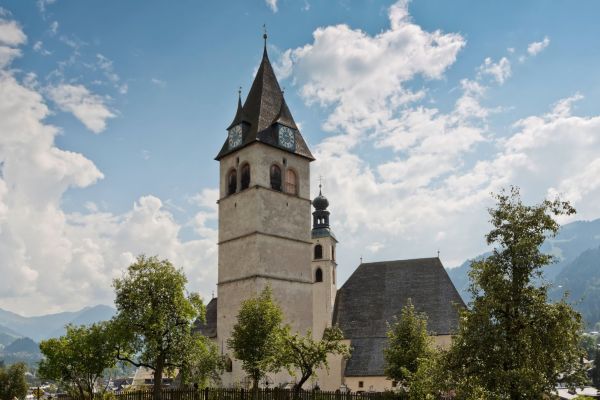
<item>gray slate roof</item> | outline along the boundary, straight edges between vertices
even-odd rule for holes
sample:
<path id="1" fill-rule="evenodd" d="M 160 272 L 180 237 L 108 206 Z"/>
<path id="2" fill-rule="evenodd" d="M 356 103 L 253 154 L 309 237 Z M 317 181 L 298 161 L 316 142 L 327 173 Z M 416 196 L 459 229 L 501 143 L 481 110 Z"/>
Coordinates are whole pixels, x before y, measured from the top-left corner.
<path id="1" fill-rule="evenodd" d="M 465 307 L 464 303 L 455 288 L 438 258 L 422 258 L 424 259 L 402 260 L 361 264 L 341 288 L 337 292 L 333 318 L 333 323 L 338 325 L 346 338 L 352 340 L 353 354 L 346 367 L 345 376 L 378 376 L 384 373 L 383 350 L 386 346 L 387 322 L 391 322 L 410 298 L 418 312 L 425 312 L 428 316 L 428 328 L 431 333 L 439 335 L 451 334 L 455 332 L 458 326 L 458 316 L 457 307 Z"/>
<path id="2" fill-rule="evenodd" d="M 206 309 L 206 322 L 202 323 L 200 320 L 196 320 L 194 327 L 194 331 L 198 332 L 207 337 L 212 338 L 217 337 L 217 298 L 215 297 L 207 304 Z"/>
<path id="3" fill-rule="evenodd" d="M 238 103 L 238 108 L 233 121 L 228 128 L 243 122 L 243 134 L 242 145 L 230 150 L 227 139 L 216 158 L 218 160 L 224 156 L 243 147 L 255 142 L 261 142 L 310 159 L 314 159 L 296 124 L 286 103 L 282 92 L 272 67 L 265 47 L 262 60 L 243 107 Z M 277 134 L 276 123 L 282 124 L 294 129 L 296 146 L 293 151 L 279 146 Z"/>

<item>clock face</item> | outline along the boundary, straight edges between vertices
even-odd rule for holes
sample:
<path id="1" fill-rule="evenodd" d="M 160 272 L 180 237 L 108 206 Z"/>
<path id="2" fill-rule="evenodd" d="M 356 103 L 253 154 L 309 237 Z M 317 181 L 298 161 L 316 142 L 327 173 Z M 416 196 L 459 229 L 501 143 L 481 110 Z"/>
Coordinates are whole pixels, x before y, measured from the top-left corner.
<path id="1" fill-rule="evenodd" d="M 295 148 L 295 134 L 294 130 L 288 127 L 284 126 L 280 126 L 279 129 L 279 144 L 283 147 L 292 150 Z"/>
<path id="2" fill-rule="evenodd" d="M 238 124 L 230 129 L 228 138 L 229 148 L 234 148 L 238 146 L 242 143 L 242 129 L 241 124 Z"/>

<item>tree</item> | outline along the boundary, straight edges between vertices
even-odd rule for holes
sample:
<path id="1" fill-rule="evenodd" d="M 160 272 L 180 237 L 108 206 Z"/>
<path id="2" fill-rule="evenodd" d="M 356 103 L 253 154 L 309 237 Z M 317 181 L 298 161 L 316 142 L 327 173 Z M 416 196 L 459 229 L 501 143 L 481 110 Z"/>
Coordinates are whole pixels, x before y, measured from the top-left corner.
<path id="1" fill-rule="evenodd" d="M 25 377 L 26 368 L 24 363 L 17 363 L 8 367 L 0 366 L 0 400 L 24 399 L 27 394 L 28 386 Z"/>
<path id="2" fill-rule="evenodd" d="M 308 330 L 304 336 L 297 333 L 292 335 L 288 333 L 283 336 L 283 348 L 281 354 L 281 364 L 286 366 L 292 375 L 295 369 L 300 370 L 300 378 L 294 388 L 296 392 L 299 392 L 306 381 L 313 376 L 317 369 L 324 367 L 328 369 L 328 363 L 327 359 L 328 355 L 340 355 L 344 357 L 349 357 L 350 353 L 350 349 L 348 345 L 341 343 L 344 338 L 341 330 L 337 327 L 329 327 L 324 330 L 323 337 L 319 340 L 315 340 L 312 335 L 312 331 Z"/>
<path id="3" fill-rule="evenodd" d="M 122 279 L 115 279 L 114 284 L 116 295 L 115 303 L 117 308 L 117 315 L 112 319 L 120 340 L 117 357 L 120 361 L 126 361 L 138 367 L 144 367 L 153 371 L 154 379 L 153 393 L 154 399 L 161 399 L 163 372 L 175 373 L 176 368 L 189 377 L 196 362 L 203 360 L 202 355 L 216 352 L 215 346 L 210 346 L 207 338 L 192 330 L 195 319 L 205 320 L 205 307 L 199 295 L 195 293 L 186 295 L 185 287 L 187 280 L 183 272 L 177 269 L 167 260 L 160 260 L 156 257 L 146 257 L 142 255 L 128 268 L 127 274 Z"/>
<path id="4" fill-rule="evenodd" d="M 93 396 L 95 386 L 107 368 L 114 367 L 116 354 L 114 336 L 109 323 L 95 323 L 90 326 L 76 326 L 68 325 L 64 336 L 45 340 L 40 343 L 40 349 L 44 357 L 40 362 L 38 373 L 43 378 L 50 379 L 76 389 L 77 396 L 82 400 Z"/>
<path id="5" fill-rule="evenodd" d="M 595 351 L 597 346 L 596 339 L 594 336 L 585 333 L 581 336 L 580 341 L 580 346 L 584 349 L 585 353 L 585 357 L 588 359 L 593 359 Z"/>
<path id="6" fill-rule="evenodd" d="M 488 245 L 494 245 L 494 250 L 489 257 L 472 263 L 470 273 L 472 302 L 469 308 L 461 311 L 459 329 L 448 354 L 448 368 L 460 396 L 467 398 L 476 390 L 487 390 L 494 399 L 539 399 L 553 391 L 559 379 L 571 386 L 584 384 L 585 378 L 580 361 L 583 354 L 579 341 L 583 326 L 581 317 L 564 299 L 555 303 L 548 303 L 548 285 L 542 281 L 543 268 L 554 260 L 552 256 L 541 252 L 540 247 L 548 237 L 554 237 L 560 228 L 554 216 L 572 215 L 575 211 L 568 202 L 546 200 L 537 205 L 529 206 L 522 203 L 518 188 L 511 188 L 510 192 L 503 191 L 496 196 L 497 206 L 489 210 L 493 227 L 486 237 Z M 468 381 L 466 387 L 460 386 Z"/>
<path id="7" fill-rule="evenodd" d="M 267 373 L 278 371 L 281 367 L 281 360 L 279 356 L 282 348 L 282 341 L 285 334 L 285 329 L 282 325 L 282 311 L 273 299 L 271 288 L 267 286 L 258 297 L 248 299 L 242 302 L 237 318 L 230 337 L 227 342 L 228 347 L 232 350 L 235 357 L 242 362 L 242 367 L 253 381 L 253 388 L 258 389 L 259 380 Z"/>
<path id="8" fill-rule="evenodd" d="M 600 388 L 600 346 L 597 346 L 595 350 L 594 359 L 594 367 L 592 371 L 592 375 L 591 377 L 593 385 L 597 388 Z"/>
<path id="9" fill-rule="evenodd" d="M 388 327 L 387 338 L 388 336 L 388 347 L 384 349 L 385 369 L 385 373 L 388 378 L 401 384 L 406 388 L 412 376 L 417 371 L 421 360 L 431 357 L 432 353 L 432 340 L 427 331 L 427 316 L 423 313 L 417 313 L 410 298 L 407 303 L 402 309 L 400 318 L 396 318 Z"/>
<path id="10" fill-rule="evenodd" d="M 182 379 L 184 383 L 197 385 L 202 388 L 206 387 L 211 383 L 220 384 L 220 374 L 224 368 L 224 359 L 219 353 L 217 345 L 203 336 L 197 335 L 191 335 L 191 341 L 197 342 L 187 346 L 196 350 L 191 352 L 185 358 L 181 369 Z"/>

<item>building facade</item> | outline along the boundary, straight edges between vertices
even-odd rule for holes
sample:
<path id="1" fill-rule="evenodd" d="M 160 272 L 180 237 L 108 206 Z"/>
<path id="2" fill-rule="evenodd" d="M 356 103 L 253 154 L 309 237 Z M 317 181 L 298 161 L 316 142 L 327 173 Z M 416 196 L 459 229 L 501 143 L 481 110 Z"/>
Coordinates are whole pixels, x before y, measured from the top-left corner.
<path id="1" fill-rule="evenodd" d="M 227 129 L 227 138 L 216 158 L 220 165 L 218 260 L 218 279 L 217 296 L 207 304 L 207 322 L 197 325 L 200 332 L 214 340 L 231 362 L 221 379 L 224 386 L 242 386 L 248 382 L 240 363 L 233 358 L 227 344 L 241 304 L 244 300 L 257 296 L 268 284 L 272 289 L 274 298 L 282 309 L 286 323 L 296 332 L 304 333 L 311 329 L 315 338 L 320 338 L 326 328 L 334 324 L 340 327 L 354 352 L 349 360 L 331 356 L 329 371 L 318 371 L 316 378 L 305 385 L 317 385 L 322 389 L 335 390 L 345 385 L 355 391 L 391 389 L 392 383 L 383 377 L 383 352 L 386 323 L 399 313 L 403 305 L 410 296 L 418 310 L 434 314 L 433 321 L 441 327 L 439 339 L 449 335 L 458 322 L 455 305 L 462 302 L 438 259 L 427 259 L 388 263 L 384 266 L 373 264 L 362 264 L 338 292 L 336 281 L 336 247 L 338 242 L 330 226 L 329 202 L 319 189 L 319 196 L 310 201 L 310 164 L 314 159 L 288 107 L 269 60 L 265 45 L 262 59 L 252 86 L 244 103 L 239 99 L 235 116 Z M 267 383 L 282 386 L 292 384 L 296 378 L 283 372 L 270 377 Z M 385 290 L 359 290 L 361 280 Z"/>

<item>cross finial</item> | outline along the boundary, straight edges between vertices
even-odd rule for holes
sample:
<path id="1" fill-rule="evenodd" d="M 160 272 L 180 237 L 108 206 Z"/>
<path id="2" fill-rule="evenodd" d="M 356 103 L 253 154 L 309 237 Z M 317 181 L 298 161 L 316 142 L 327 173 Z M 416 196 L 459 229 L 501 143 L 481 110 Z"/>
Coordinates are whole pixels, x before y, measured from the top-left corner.
<path id="1" fill-rule="evenodd" d="M 263 33 L 264 45 L 266 48 L 267 36 L 268 38 L 267 34 L 267 31 L 266 24 L 263 24 Z"/>
<path id="2" fill-rule="evenodd" d="M 437 258 L 439 259 L 440 254 L 440 250 L 438 248 L 437 253 Z"/>
<path id="3" fill-rule="evenodd" d="M 361 254 L 360 258 L 360 262 L 362 265 L 363 261 L 363 258 Z"/>
<path id="4" fill-rule="evenodd" d="M 238 95 L 241 99 L 242 86 L 239 86 L 238 91 Z"/>
<path id="5" fill-rule="evenodd" d="M 322 195 L 321 189 L 322 187 L 322 177 L 323 176 L 319 175 L 319 195 Z"/>

